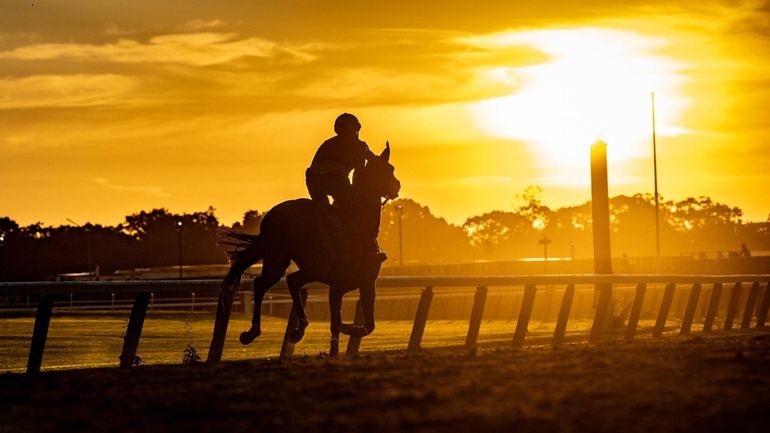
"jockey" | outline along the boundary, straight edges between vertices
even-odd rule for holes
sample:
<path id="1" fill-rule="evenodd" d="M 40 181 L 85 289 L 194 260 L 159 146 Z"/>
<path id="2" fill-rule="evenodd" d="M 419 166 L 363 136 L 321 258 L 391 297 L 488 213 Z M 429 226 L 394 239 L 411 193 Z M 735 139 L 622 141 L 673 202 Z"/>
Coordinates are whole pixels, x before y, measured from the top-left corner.
<path id="1" fill-rule="evenodd" d="M 350 197 L 351 187 L 349 175 L 352 170 L 362 168 L 368 159 L 374 156 L 366 143 L 358 138 L 361 125 L 356 117 L 348 113 L 343 113 L 335 121 L 334 130 L 337 135 L 327 140 L 321 144 L 314 157 L 311 165 L 306 171 L 306 184 L 310 195 L 313 200 L 326 205 L 330 204 L 327 196 L 331 195 L 337 205 L 346 205 Z"/>
<path id="2" fill-rule="evenodd" d="M 323 142 L 317 151 L 310 166 L 306 171 L 306 183 L 311 199 L 326 206 L 330 206 L 329 195 L 334 199 L 334 204 L 344 209 L 350 204 L 352 189 L 349 177 L 352 170 L 364 167 L 367 161 L 375 156 L 366 143 L 358 138 L 361 125 L 357 118 L 349 113 L 343 113 L 335 119 L 334 130 L 337 135 Z M 379 248 L 375 235 L 375 245 L 378 260 L 383 261 L 388 257 Z"/>

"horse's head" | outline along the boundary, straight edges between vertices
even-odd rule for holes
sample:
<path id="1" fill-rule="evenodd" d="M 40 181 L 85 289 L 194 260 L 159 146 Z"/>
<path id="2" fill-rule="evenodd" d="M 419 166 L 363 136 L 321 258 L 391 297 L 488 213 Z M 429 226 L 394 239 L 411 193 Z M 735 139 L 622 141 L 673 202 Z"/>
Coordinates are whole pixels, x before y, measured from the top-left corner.
<path id="1" fill-rule="evenodd" d="M 369 159 L 365 167 L 360 170 L 355 170 L 353 183 L 361 187 L 371 194 L 375 194 L 379 197 L 390 199 L 394 199 L 398 197 L 401 185 L 399 180 L 394 176 L 394 166 L 389 163 L 390 151 L 389 143 L 386 142 L 386 146 L 380 155 Z"/>

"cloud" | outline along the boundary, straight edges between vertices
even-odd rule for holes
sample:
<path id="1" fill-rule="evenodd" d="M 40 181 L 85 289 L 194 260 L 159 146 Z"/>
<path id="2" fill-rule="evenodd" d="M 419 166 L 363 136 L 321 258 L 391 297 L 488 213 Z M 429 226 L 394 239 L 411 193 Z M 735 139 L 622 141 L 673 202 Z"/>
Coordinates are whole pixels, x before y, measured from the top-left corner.
<path id="1" fill-rule="evenodd" d="M 43 107 L 73 107 L 94 106 L 118 102 L 139 86 L 134 78 L 111 74 L 77 74 L 75 75 L 37 75 L 28 77 L 0 79 L 0 109 Z"/>
<path id="2" fill-rule="evenodd" d="M 134 186 L 118 185 L 110 183 L 107 179 L 101 178 L 92 178 L 90 181 L 99 185 L 117 192 L 134 192 L 159 197 L 168 197 L 171 196 L 160 187 L 156 186 Z"/>
<path id="3" fill-rule="evenodd" d="M 203 33 L 173 34 L 154 36 L 146 43 L 128 39 L 121 39 L 116 42 L 101 45 L 69 43 L 58 43 L 27 45 L 11 50 L 0 52 L 0 59 L 27 60 L 51 60 L 55 59 L 100 62 L 178 64 L 196 66 L 205 66 L 222 64 L 243 58 L 272 58 L 285 55 L 302 62 L 314 61 L 316 57 L 313 52 L 322 47 L 317 44 L 280 44 L 276 42 L 256 37 L 241 39 L 235 33 Z"/>
<path id="4" fill-rule="evenodd" d="M 185 22 L 181 27 L 181 30 L 186 31 L 193 31 L 195 32 L 203 30 L 208 30 L 212 29 L 219 28 L 226 26 L 226 22 L 224 20 L 218 19 L 205 20 L 201 19 L 196 19 Z"/>

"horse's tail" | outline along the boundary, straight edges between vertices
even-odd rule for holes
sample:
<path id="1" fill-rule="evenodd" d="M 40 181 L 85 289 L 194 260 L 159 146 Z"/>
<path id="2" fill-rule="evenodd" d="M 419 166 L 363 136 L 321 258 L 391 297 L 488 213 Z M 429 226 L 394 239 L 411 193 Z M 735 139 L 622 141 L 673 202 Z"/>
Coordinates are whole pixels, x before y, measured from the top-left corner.
<path id="1" fill-rule="evenodd" d="M 264 255 L 263 239 L 258 235 L 253 235 L 234 231 L 230 229 L 222 229 L 219 233 L 218 245 L 225 246 L 227 255 L 230 260 L 230 268 L 223 284 L 223 289 L 233 287 L 239 280 L 241 275 L 252 265 L 263 259 Z"/>

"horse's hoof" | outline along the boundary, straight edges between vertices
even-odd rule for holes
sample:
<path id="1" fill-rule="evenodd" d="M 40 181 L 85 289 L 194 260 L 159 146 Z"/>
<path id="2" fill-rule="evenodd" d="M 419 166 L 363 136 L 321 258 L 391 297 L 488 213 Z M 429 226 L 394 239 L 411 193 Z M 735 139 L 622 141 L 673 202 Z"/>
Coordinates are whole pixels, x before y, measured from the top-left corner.
<path id="1" fill-rule="evenodd" d="M 293 329 L 291 333 L 290 332 L 289 340 L 291 343 L 296 344 L 300 342 L 304 337 L 305 329 L 303 328 L 299 328 L 297 329 Z"/>
<path id="2" fill-rule="evenodd" d="M 289 336 L 289 341 L 294 344 L 299 343 L 303 338 L 305 333 L 305 329 L 309 326 L 309 321 L 306 319 L 302 320 L 298 320 L 297 328 L 293 329 Z"/>
<path id="3" fill-rule="evenodd" d="M 261 330 L 258 328 L 253 328 L 249 330 L 241 333 L 239 339 L 242 345 L 247 345 L 254 341 L 261 333 Z"/>

